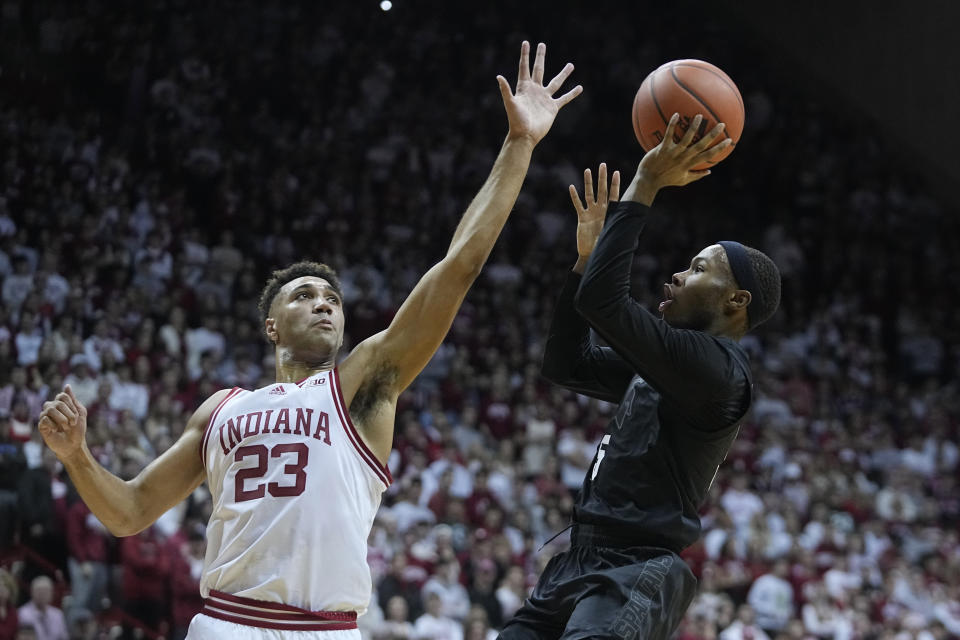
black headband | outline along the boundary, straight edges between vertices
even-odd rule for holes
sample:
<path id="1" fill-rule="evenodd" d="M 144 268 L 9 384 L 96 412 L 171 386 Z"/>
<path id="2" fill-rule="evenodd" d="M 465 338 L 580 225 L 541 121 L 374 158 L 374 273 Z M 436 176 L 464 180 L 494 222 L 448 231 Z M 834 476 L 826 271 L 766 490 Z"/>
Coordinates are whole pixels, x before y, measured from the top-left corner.
<path id="1" fill-rule="evenodd" d="M 744 246 L 738 242 L 734 241 L 721 241 L 717 243 L 725 250 L 731 270 L 738 287 L 749 292 L 754 296 L 759 294 L 753 267 L 750 259 Z"/>

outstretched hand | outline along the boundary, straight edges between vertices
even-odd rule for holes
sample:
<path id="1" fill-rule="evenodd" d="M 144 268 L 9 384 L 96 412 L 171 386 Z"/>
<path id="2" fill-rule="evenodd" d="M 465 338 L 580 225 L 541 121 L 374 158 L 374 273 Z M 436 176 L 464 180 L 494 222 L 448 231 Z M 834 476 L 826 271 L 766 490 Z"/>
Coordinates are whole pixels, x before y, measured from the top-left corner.
<path id="1" fill-rule="evenodd" d="M 581 201 L 575 185 L 569 185 L 569 192 L 578 217 L 577 236 L 577 246 L 579 258 L 587 258 L 592 253 L 603 226 L 609 203 L 619 200 L 620 180 L 620 171 L 614 171 L 608 189 L 607 176 L 607 167 L 605 163 L 601 163 L 598 170 L 598 177 L 597 194 L 595 199 L 591 169 L 584 170 L 584 191 L 585 205 Z"/>
<path id="2" fill-rule="evenodd" d="M 543 85 L 546 45 L 542 43 L 538 45 L 532 73 L 529 62 L 529 43 L 525 40 L 522 44 L 516 92 L 512 92 L 509 84 L 503 76 L 497 76 L 509 124 L 508 138 L 527 138 L 535 144 L 541 140 L 550 129 L 559 110 L 582 92 L 582 86 L 578 85 L 558 98 L 553 97 L 574 69 L 573 64 L 567 63 L 564 67 L 547 85 Z"/>

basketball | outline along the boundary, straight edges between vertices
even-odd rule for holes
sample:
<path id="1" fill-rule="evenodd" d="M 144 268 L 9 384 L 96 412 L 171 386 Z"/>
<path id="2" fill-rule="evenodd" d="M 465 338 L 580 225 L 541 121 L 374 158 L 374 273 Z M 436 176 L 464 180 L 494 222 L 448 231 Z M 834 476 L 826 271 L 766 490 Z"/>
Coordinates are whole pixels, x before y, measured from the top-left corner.
<path id="1" fill-rule="evenodd" d="M 638 140 L 645 151 L 649 151 L 662 141 L 667 124 L 674 113 L 679 113 L 680 119 L 675 130 L 675 141 L 679 141 L 696 115 L 702 114 L 703 120 L 694 140 L 699 139 L 719 122 L 725 122 L 725 137 L 732 138 L 734 144 L 711 161 L 693 168 L 697 170 L 707 169 L 716 164 L 732 152 L 742 134 L 745 116 L 744 104 L 740 92 L 731 78 L 715 65 L 697 59 L 683 59 L 665 63 L 649 74 L 642 83 L 634 99 L 632 113 L 634 131 Z M 721 136 L 716 143 L 725 139 Z"/>

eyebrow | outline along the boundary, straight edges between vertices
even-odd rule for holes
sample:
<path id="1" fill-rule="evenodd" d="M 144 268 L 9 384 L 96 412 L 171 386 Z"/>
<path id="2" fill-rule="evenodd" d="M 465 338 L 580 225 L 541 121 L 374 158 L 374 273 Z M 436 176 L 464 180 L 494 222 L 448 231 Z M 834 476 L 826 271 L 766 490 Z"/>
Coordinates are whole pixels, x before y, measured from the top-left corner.
<path id="1" fill-rule="evenodd" d="M 708 263 L 707 259 L 700 256 L 695 256 L 692 260 L 690 264 L 692 268 L 698 261 L 699 261 L 703 263 Z"/>
<path id="2" fill-rule="evenodd" d="M 334 295 L 340 301 L 340 296 L 331 286 L 327 285 L 325 286 L 310 282 L 306 282 L 308 283 L 303 283 L 294 288 L 290 293 L 291 296 L 295 295 L 298 291 L 306 289 L 311 290 L 315 288 L 322 289 L 326 289 L 330 293 Z"/>

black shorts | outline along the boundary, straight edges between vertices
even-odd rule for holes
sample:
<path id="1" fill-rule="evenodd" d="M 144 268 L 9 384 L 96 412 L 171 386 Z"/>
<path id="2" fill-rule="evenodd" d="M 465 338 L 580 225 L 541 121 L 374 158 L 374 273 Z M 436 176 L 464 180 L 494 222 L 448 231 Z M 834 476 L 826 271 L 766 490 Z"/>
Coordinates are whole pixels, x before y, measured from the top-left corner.
<path id="1" fill-rule="evenodd" d="M 502 630 L 499 637 L 505 640 L 572 640 L 588 638 L 618 638 L 624 640 L 656 640 L 669 638 L 679 624 L 696 593 L 697 581 L 684 561 L 673 551 L 657 547 L 634 547 L 618 548 L 581 543 L 582 535 L 568 550 L 553 557 L 544 570 L 532 594 Z"/>

